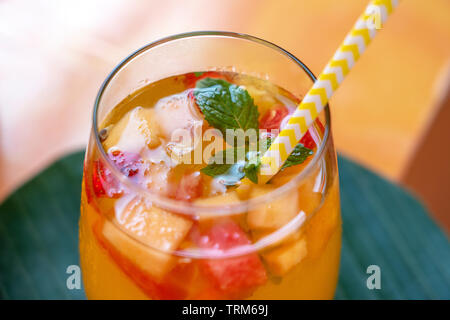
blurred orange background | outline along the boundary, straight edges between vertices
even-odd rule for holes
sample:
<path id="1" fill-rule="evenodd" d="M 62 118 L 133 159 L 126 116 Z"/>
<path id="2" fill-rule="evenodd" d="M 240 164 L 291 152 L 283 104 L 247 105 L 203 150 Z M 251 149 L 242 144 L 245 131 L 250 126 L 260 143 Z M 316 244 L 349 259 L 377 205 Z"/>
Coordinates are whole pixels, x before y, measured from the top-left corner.
<path id="1" fill-rule="evenodd" d="M 298 56 L 317 76 L 369 1 L 355 0 L 238 0 L 144 1 L 138 0 L 48 1 L 2 0 L 0 7 L 0 201 L 31 176 L 64 153 L 84 147 L 89 133 L 91 114 L 96 93 L 105 77 L 122 58 L 143 45 L 168 35 L 195 30 L 221 30 L 247 33 L 273 42 Z M 390 179 L 408 187 L 420 197 L 443 225 L 450 231 L 450 201 L 447 196 L 450 189 L 450 107 L 449 103 L 450 63 L 450 0 L 404 0 L 331 100 L 334 135 L 338 151 Z"/>

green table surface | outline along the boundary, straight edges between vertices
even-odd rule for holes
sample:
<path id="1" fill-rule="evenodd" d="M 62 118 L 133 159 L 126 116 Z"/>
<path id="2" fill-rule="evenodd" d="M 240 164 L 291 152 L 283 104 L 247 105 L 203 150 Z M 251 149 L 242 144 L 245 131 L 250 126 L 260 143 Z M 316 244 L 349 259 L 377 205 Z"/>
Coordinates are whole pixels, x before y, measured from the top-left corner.
<path id="1" fill-rule="evenodd" d="M 336 294 L 336 299 L 450 299 L 450 241 L 429 216 L 423 206 L 412 196 L 404 190 L 340 155 L 339 164 L 343 223 L 344 230 L 339 282 Z M 78 225 L 83 156 L 83 152 L 76 152 L 57 161 L 17 190 L 0 205 L 0 299 L 85 299 L 84 290 L 69 290 L 66 285 L 67 276 L 66 267 L 79 264 L 78 247 Z M 381 289 L 369 290 L 366 285 L 368 265 L 379 265 L 381 272 Z"/>

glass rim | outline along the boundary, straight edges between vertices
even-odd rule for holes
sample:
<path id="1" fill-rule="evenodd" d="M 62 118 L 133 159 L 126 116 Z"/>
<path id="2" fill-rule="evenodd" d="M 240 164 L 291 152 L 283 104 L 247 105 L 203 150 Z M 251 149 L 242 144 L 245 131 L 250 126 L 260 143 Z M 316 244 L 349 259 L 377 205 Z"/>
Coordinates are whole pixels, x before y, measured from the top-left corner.
<path id="1" fill-rule="evenodd" d="M 331 119 L 328 103 L 324 109 L 326 122 L 324 135 L 318 148 L 313 157 L 302 171 L 291 180 L 279 187 L 261 196 L 226 205 L 205 205 L 189 203 L 180 200 L 176 200 L 153 192 L 141 186 L 129 179 L 115 166 L 113 162 L 108 156 L 102 145 L 99 134 L 98 125 L 98 119 L 97 115 L 103 94 L 110 83 L 118 72 L 122 70 L 126 65 L 141 54 L 158 46 L 176 40 L 203 37 L 220 37 L 251 41 L 275 50 L 289 58 L 299 66 L 307 75 L 312 80 L 312 84 L 316 81 L 316 77 L 304 63 L 288 51 L 273 43 L 254 36 L 241 33 L 222 31 L 195 31 L 193 32 L 181 33 L 165 37 L 145 45 L 132 53 L 125 58 L 111 71 L 102 84 L 97 94 L 94 105 L 92 121 L 92 129 L 94 133 L 95 146 L 99 151 L 100 157 L 118 180 L 125 186 L 139 195 L 143 196 L 157 206 L 166 210 L 182 214 L 197 215 L 206 214 L 206 216 L 212 216 L 228 215 L 245 212 L 250 208 L 254 206 L 259 206 L 269 202 L 273 199 L 298 186 L 300 182 L 309 176 L 312 172 L 313 168 L 321 158 L 328 142 L 330 134 L 330 123 Z"/>

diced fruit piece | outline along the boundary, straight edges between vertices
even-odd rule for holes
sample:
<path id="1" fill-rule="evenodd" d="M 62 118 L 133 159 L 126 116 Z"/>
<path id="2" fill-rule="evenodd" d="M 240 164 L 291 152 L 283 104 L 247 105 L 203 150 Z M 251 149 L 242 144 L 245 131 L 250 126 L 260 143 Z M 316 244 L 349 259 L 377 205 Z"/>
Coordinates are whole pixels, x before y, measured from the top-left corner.
<path id="1" fill-rule="evenodd" d="M 180 298 L 173 298 L 176 299 L 180 299 L 181 297 L 184 299 L 188 298 L 194 294 L 195 294 L 198 289 L 198 285 L 200 285 L 198 265 L 198 261 L 190 259 L 182 258 L 178 258 L 175 267 L 165 276 L 160 285 L 166 288 L 170 288 L 172 292 L 177 292 Z"/>
<path id="2" fill-rule="evenodd" d="M 298 197 L 296 192 L 289 192 L 284 195 L 280 196 L 275 199 L 250 210 L 247 215 L 247 222 L 250 229 L 276 229 L 282 227 L 299 213 Z M 251 198 L 262 196 L 274 190 L 276 188 L 268 185 L 262 186 L 258 186 L 254 185 L 251 195 Z"/>
<path id="3" fill-rule="evenodd" d="M 339 188 L 335 185 L 338 181 L 334 181 L 333 185 L 329 189 L 329 193 L 326 199 L 322 205 L 314 214 L 306 225 L 305 231 L 307 240 L 308 250 L 309 256 L 313 259 L 320 257 L 322 253 L 334 232 L 337 230 L 341 222 L 340 218 L 339 203 Z"/>
<path id="4" fill-rule="evenodd" d="M 254 100 L 255 106 L 256 104 L 261 115 L 266 113 L 269 109 L 270 110 L 278 101 L 274 98 L 279 95 L 279 90 L 276 86 L 269 82 L 254 78 L 240 75 L 238 74 L 233 77 L 233 81 L 236 85 L 243 86 Z"/>
<path id="5" fill-rule="evenodd" d="M 302 143 L 305 147 L 310 149 L 314 149 L 316 145 L 311 135 L 309 130 L 308 130 L 305 135 L 301 138 L 300 143 Z"/>
<path id="6" fill-rule="evenodd" d="M 177 188 L 175 196 L 177 200 L 187 201 L 191 201 L 201 196 L 203 191 L 202 178 L 201 173 L 197 171 L 192 173 L 183 175 Z"/>
<path id="7" fill-rule="evenodd" d="M 91 203 L 93 199 L 94 195 L 89 182 L 89 176 L 87 162 L 85 159 L 83 167 L 83 180 L 84 188 L 86 196 L 86 199 L 88 203 Z"/>
<path id="8" fill-rule="evenodd" d="M 103 164 L 100 160 L 95 160 L 93 163 L 92 180 L 93 178 L 93 190 L 96 196 L 100 197 L 105 195 L 105 188 L 103 187 L 103 183 L 106 182 L 107 178 L 112 176 L 108 168 L 108 174 L 105 173 L 105 168 Z"/>
<path id="9" fill-rule="evenodd" d="M 115 164 L 124 175 L 128 177 L 132 177 L 137 175 L 142 168 L 142 160 L 139 154 L 127 152 L 123 152 L 118 150 L 114 150 L 108 154 L 109 157 Z"/>
<path id="10" fill-rule="evenodd" d="M 102 160 L 98 159 L 93 161 L 92 174 L 92 182 L 94 194 L 98 197 L 108 197 L 113 198 L 122 194 L 122 189 L 119 182 L 114 177 L 110 169 L 106 167 Z M 132 153 L 116 150 L 108 154 L 109 157 L 121 172 L 128 177 L 134 177 L 141 173 L 142 175 L 142 161 L 140 155 Z"/>
<path id="11" fill-rule="evenodd" d="M 198 81 L 205 78 L 216 78 L 225 80 L 229 80 L 224 73 L 217 72 L 213 71 L 209 71 L 207 72 L 197 72 L 189 73 L 185 75 L 184 83 L 187 88 L 194 88 L 196 85 L 197 81 Z"/>
<path id="12" fill-rule="evenodd" d="M 153 109 L 140 107 L 137 107 L 130 111 L 115 124 L 109 127 L 106 139 L 103 143 L 104 148 L 107 152 L 111 148 L 115 147 L 117 149 L 135 153 L 139 153 L 146 147 L 151 149 L 155 148 L 161 144 L 159 126 L 154 114 L 155 112 Z"/>
<path id="13" fill-rule="evenodd" d="M 311 129 L 306 132 L 306 133 L 302 138 L 300 141 L 306 148 L 313 149 L 316 147 L 316 144 L 311 135 L 310 131 Z M 319 119 L 316 119 L 315 123 L 319 128 L 319 129 L 322 134 L 325 132 L 325 128 Z"/>
<path id="14" fill-rule="evenodd" d="M 103 229 L 102 233 L 105 239 L 126 257 L 132 261 L 140 268 L 155 279 L 160 280 L 173 266 L 174 258 L 171 254 L 180 244 L 189 231 L 192 225 L 190 220 L 155 207 L 148 208 L 143 202 L 134 199 L 128 203 L 122 212 L 116 212 L 116 217 L 117 223 L 122 227 L 123 232 L 110 223 L 105 223 Z M 135 238 L 133 240 L 129 235 Z"/>
<path id="15" fill-rule="evenodd" d="M 155 193 L 162 195 L 168 195 L 172 193 L 174 188 L 169 180 L 170 168 L 164 163 L 151 163 L 145 172 L 145 181 L 147 189 Z"/>
<path id="16" fill-rule="evenodd" d="M 129 237 L 126 233 L 117 229 L 113 224 L 107 221 L 103 227 L 102 233 L 105 239 L 113 246 L 124 256 L 134 263 L 139 269 L 153 277 L 160 279 L 165 273 L 169 271 L 173 264 L 173 260 L 170 254 L 164 253 L 151 248 L 149 248 L 133 239 Z"/>
<path id="17" fill-rule="evenodd" d="M 252 189 L 252 187 L 253 183 L 247 178 L 245 178 L 241 180 L 240 185 L 236 188 L 236 192 L 238 196 L 241 200 L 245 200 L 249 199 Z"/>
<path id="18" fill-rule="evenodd" d="M 260 126 L 259 124 L 260 129 L 264 129 L 268 130 L 279 129 L 282 121 L 289 113 L 289 111 L 285 106 L 281 105 L 277 105 L 271 109 L 266 112 L 262 117 L 260 121 Z"/>
<path id="19" fill-rule="evenodd" d="M 282 245 L 262 255 L 271 273 L 277 276 L 281 276 L 285 274 L 289 271 L 303 259 L 307 256 L 307 246 L 306 241 L 303 237 Z"/>
<path id="20" fill-rule="evenodd" d="M 217 288 L 226 293 L 231 294 L 246 294 L 256 287 L 265 283 L 267 279 L 266 272 L 257 254 L 253 253 L 247 255 L 221 259 L 216 259 L 202 260 L 201 265 L 205 273 L 211 280 Z M 238 246 L 251 244 L 249 238 L 236 223 L 232 221 L 228 221 L 213 226 L 205 233 L 196 240 L 199 247 L 203 248 L 220 250 L 225 252 L 230 249 Z"/>
<path id="21" fill-rule="evenodd" d="M 140 266 L 143 264 L 155 262 L 153 258 L 156 255 L 164 255 L 155 250 L 144 246 L 136 241 L 132 240 L 109 221 L 104 221 L 94 225 L 94 234 L 102 247 L 107 251 L 110 256 L 122 271 L 135 282 L 138 287 L 151 299 L 184 299 L 186 295 L 185 291 L 176 286 L 164 283 L 158 283 L 147 271 Z M 109 240 L 112 239 L 116 242 L 122 243 L 122 245 L 117 246 Z M 126 250 L 131 249 L 131 251 Z"/>
<path id="22" fill-rule="evenodd" d="M 240 227 L 232 221 L 226 221 L 221 223 L 220 223 L 213 226 L 204 234 L 198 239 L 198 245 L 202 248 L 212 248 L 220 250 L 227 250 L 236 247 L 240 245 L 245 245 L 250 244 L 250 240 Z"/>
<path id="23" fill-rule="evenodd" d="M 105 166 L 101 160 L 93 160 L 92 175 L 92 184 L 94 193 L 96 197 L 115 197 L 119 196 L 122 192 L 118 182 L 113 176 L 111 171 Z"/>
<path id="24" fill-rule="evenodd" d="M 316 180 L 321 178 L 321 173 L 318 169 L 317 172 L 313 172 L 310 177 L 309 177 L 300 185 L 298 189 L 299 199 L 299 205 L 301 210 L 307 215 L 311 214 L 317 209 L 318 209 L 321 203 L 322 199 L 322 193 L 315 189 L 316 184 Z"/>
<path id="25" fill-rule="evenodd" d="M 197 199 L 194 203 L 202 205 L 206 206 L 221 205 L 225 206 L 236 203 L 238 203 L 240 200 L 235 191 L 232 191 L 219 195 L 206 198 Z"/>
<path id="26" fill-rule="evenodd" d="M 208 197 L 209 198 L 202 198 L 195 200 L 195 204 L 207 207 L 210 206 L 218 206 L 225 207 L 240 202 L 240 200 L 236 192 L 237 191 L 231 191 L 220 195 Z M 213 212 L 205 214 L 202 216 L 199 217 L 201 218 L 207 218 L 214 217 L 217 215 Z"/>
<path id="27" fill-rule="evenodd" d="M 301 183 L 298 187 L 298 192 L 299 198 L 298 202 L 299 206 L 299 210 L 303 211 L 307 215 L 308 215 L 315 211 L 319 206 L 322 200 L 323 195 L 320 191 L 320 182 L 322 174 L 319 168 L 309 174 Z M 296 177 L 306 166 L 309 163 L 310 159 L 307 159 L 304 163 L 294 166 L 287 168 L 276 175 L 271 181 L 276 185 L 282 185 L 290 181 Z M 316 180 L 318 180 L 318 184 L 316 187 Z"/>
<path id="28" fill-rule="evenodd" d="M 137 108 L 136 113 L 136 120 L 140 120 L 138 128 L 140 132 L 144 135 L 146 144 L 147 144 L 148 148 L 153 149 L 157 147 L 161 144 L 160 135 L 159 125 L 155 117 L 155 113 L 154 109 L 150 108 Z"/>

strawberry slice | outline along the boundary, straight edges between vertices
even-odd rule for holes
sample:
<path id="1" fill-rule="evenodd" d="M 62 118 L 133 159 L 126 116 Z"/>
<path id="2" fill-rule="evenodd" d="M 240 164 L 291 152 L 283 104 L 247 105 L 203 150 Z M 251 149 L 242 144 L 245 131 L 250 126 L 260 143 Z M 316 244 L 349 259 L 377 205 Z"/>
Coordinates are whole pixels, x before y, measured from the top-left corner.
<path id="1" fill-rule="evenodd" d="M 120 192 L 117 188 L 117 182 L 113 179 L 111 171 L 107 168 L 106 168 L 101 160 L 95 160 L 93 163 L 92 180 L 93 190 L 96 197 L 114 197 L 120 194 Z"/>
<path id="2" fill-rule="evenodd" d="M 109 154 L 110 158 L 121 171 L 122 173 L 128 177 L 132 177 L 139 173 L 139 169 L 142 167 L 142 163 L 141 156 L 138 154 L 128 152 L 124 152 L 116 150 Z"/>
<path id="3" fill-rule="evenodd" d="M 202 177 L 198 171 L 192 173 L 183 175 L 177 188 L 175 196 L 175 199 L 185 201 L 191 201 L 201 196 L 203 192 Z"/>
<path id="4" fill-rule="evenodd" d="M 186 74 L 183 82 L 187 88 L 195 88 L 197 81 L 198 81 L 205 78 L 211 78 L 222 79 L 228 81 L 229 81 L 229 77 L 227 77 L 224 73 L 213 71 L 209 71 L 207 72 L 199 73 L 195 72 Z"/>
<path id="5" fill-rule="evenodd" d="M 311 149 L 314 149 L 316 145 L 311 135 L 309 130 L 308 130 L 305 135 L 301 138 L 300 143 L 301 143 L 305 146 L 304 147 Z"/>
<path id="6" fill-rule="evenodd" d="M 259 258 L 255 252 L 247 255 L 223 259 L 217 259 L 201 260 L 201 266 L 204 272 L 211 280 L 214 285 L 221 291 L 234 297 L 247 295 L 256 287 L 265 283 L 267 279 L 266 271 Z M 202 248 L 222 250 L 224 251 L 242 245 L 246 245 L 251 243 L 248 237 L 233 220 L 212 226 L 207 232 L 196 239 L 197 245 Z"/>
<path id="7" fill-rule="evenodd" d="M 316 144 L 311 135 L 309 129 L 305 135 L 304 135 L 300 141 L 306 148 L 313 149 L 316 147 Z M 319 119 L 318 118 L 315 122 L 319 129 L 322 134 L 325 132 L 325 128 Z"/>
<path id="8" fill-rule="evenodd" d="M 93 162 L 92 182 L 94 194 L 98 197 L 108 197 L 113 198 L 119 196 L 122 192 L 119 182 L 114 178 L 110 169 L 106 167 L 102 161 L 98 159 Z M 142 175 L 144 170 L 140 170 L 142 166 L 142 161 L 140 155 L 132 153 L 122 152 L 117 150 L 107 154 L 110 158 L 124 175 L 131 177 L 136 176 L 141 171 Z"/>
<path id="9" fill-rule="evenodd" d="M 289 113 L 289 111 L 285 106 L 281 105 L 276 105 L 274 108 L 266 112 L 262 117 L 260 121 L 260 129 L 264 129 L 269 130 L 279 129 L 282 121 Z"/>
<path id="10" fill-rule="evenodd" d="M 89 203 L 91 203 L 94 196 L 89 183 L 88 174 L 88 169 L 87 162 L 85 159 L 83 167 L 83 179 L 85 192 L 88 204 Z"/>

